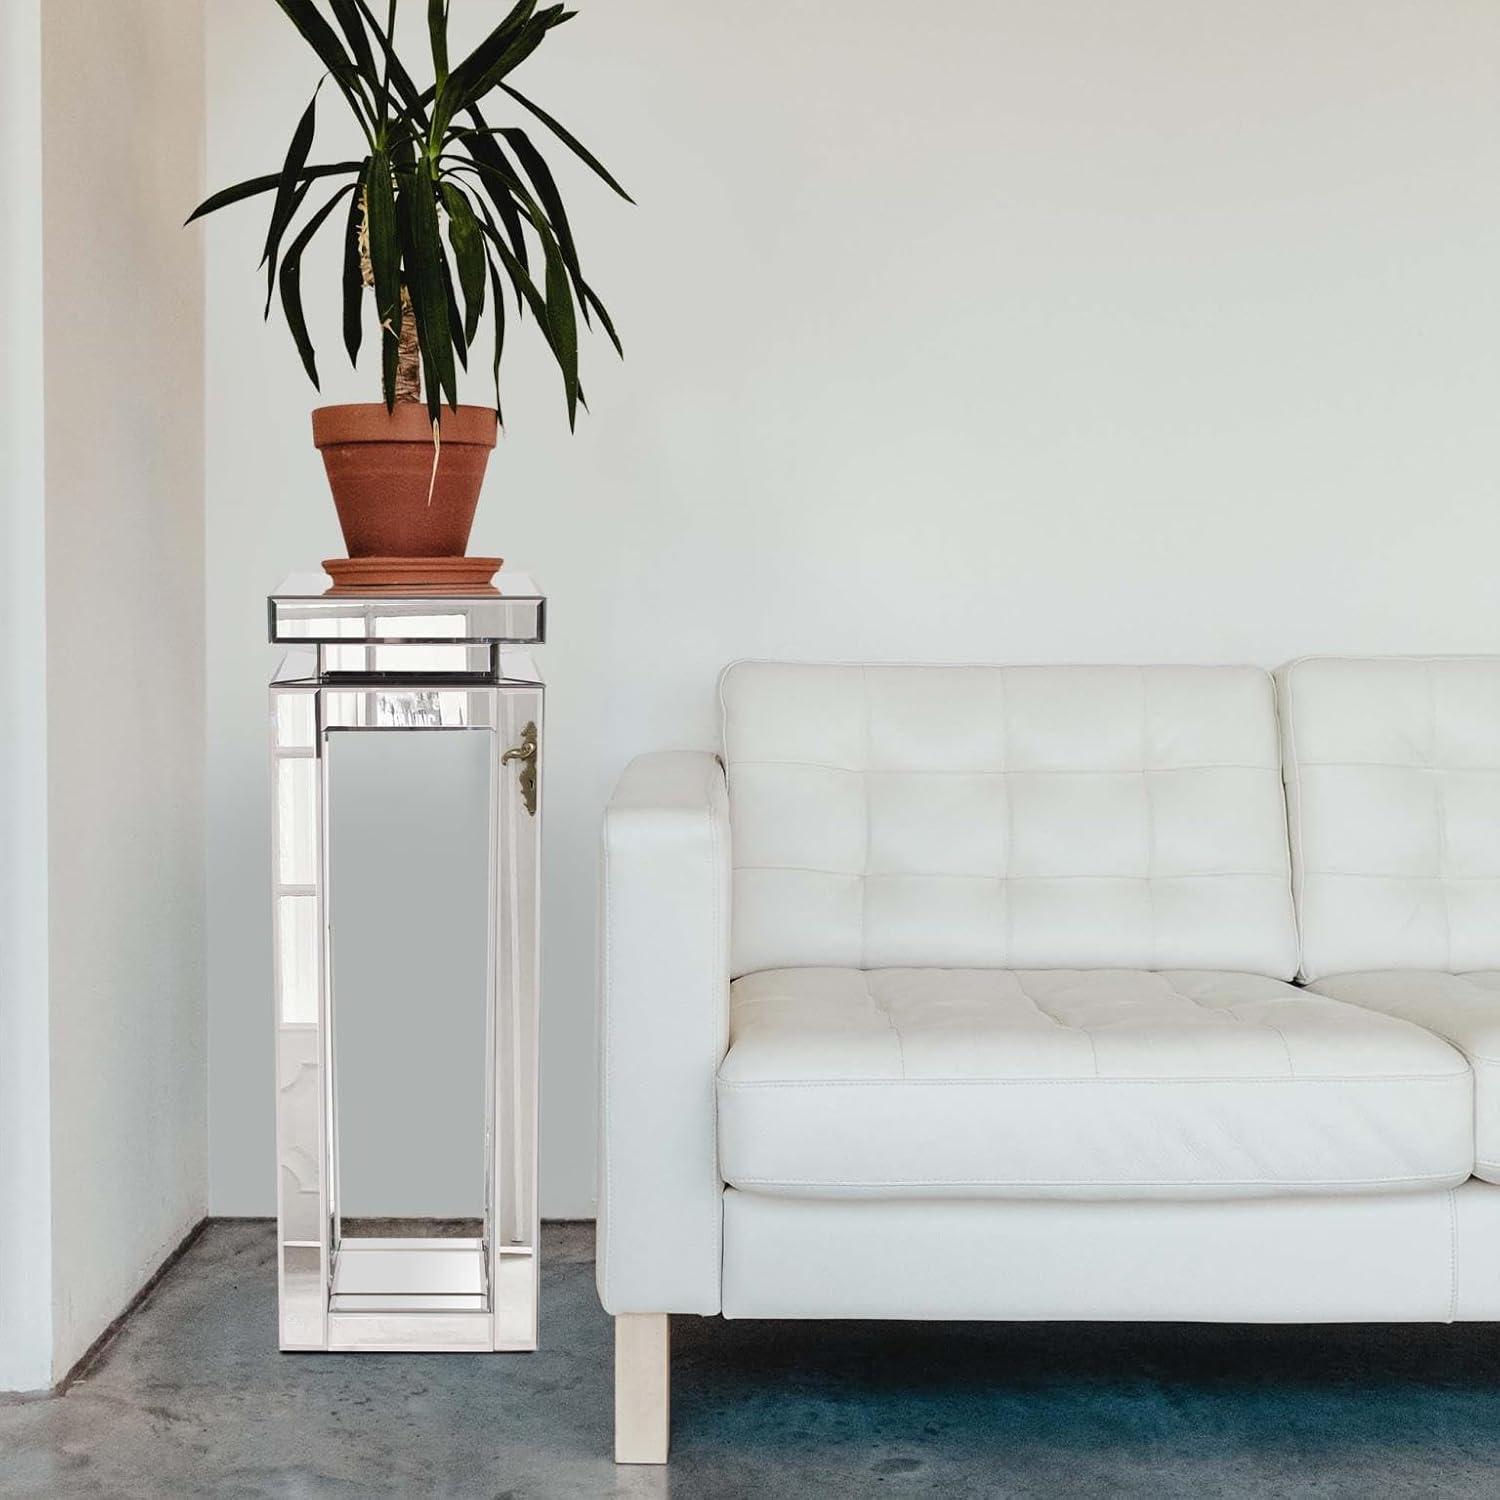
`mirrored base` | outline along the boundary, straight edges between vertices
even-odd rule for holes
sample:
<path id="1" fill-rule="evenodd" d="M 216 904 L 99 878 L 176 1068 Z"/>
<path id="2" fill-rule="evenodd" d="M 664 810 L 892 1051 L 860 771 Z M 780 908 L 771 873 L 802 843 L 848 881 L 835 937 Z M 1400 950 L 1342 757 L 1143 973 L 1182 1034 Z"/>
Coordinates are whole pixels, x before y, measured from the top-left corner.
<path id="1" fill-rule="evenodd" d="M 283 1317 L 281 1348 L 285 1351 L 527 1352 L 537 1349 L 537 1263 L 531 1247 L 505 1246 L 498 1251 L 496 1283 L 486 1289 L 483 1242 L 474 1238 L 346 1238 L 336 1254 L 326 1310 L 299 1326 Z"/>
<path id="2" fill-rule="evenodd" d="M 278 1141 L 279 1343 L 283 1351 L 534 1351 L 538 1341 L 536 1142 L 542 685 L 534 670 L 493 641 L 392 638 L 383 630 L 357 649 L 486 649 L 489 672 L 449 683 L 435 663 L 403 661 L 412 678 L 336 683 L 289 659 L 272 686 L 274 956 Z"/>
<path id="3" fill-rule="evenodd" d="M 488 1313 L 436 1313 L 432 1312 L 384 1313 L 328 1313 L 327 1352 L 494 1352 L 492 1319 Z M 534 1344 L 509 1348 L 536 1348 Z"/>
<path id="4" fill-rule="evenodd" d="M 487 1250 L 482 1237 L 440 1232 L 427 1235 L 346 1235 L 331 1253 L 331 1273 L 326 1284 L 316 1271 L 322 1256 L 318 1246 L 287 1247 L 282 1290 L 281 1347 L 284 1351 L 526 1352 L 538 1348 L 538 1267 L 533 1247 L 509 1243 L 496 1249 L 494 1281 L 487 1285 Z M 371 1223 L 384 1227 L 396 1221 L 376 1220 Z"/>
<path id="5" fill-rule="evenodd" d="M 477 1238 L 368 1238 L 345 1237 L 335 1255 L 329 1306 L 331 1312 L 453 1311 L 489 1312 L 483 1241 Z"/>

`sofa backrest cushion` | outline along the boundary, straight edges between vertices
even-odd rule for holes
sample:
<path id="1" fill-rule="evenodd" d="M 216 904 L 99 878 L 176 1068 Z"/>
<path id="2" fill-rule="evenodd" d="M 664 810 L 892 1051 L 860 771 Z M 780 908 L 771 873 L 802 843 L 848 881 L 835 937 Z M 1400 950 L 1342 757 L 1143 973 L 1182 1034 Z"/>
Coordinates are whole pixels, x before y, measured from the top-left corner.
<path id="1" fill-rule="evenodd" d="M 1249 667 L 882 666 L 737 663 L 721 679 L 733 862 L 732 966 L 735 973 L 802 965 L 1207 968 L 1289 977 L 1298 966 L 1273 685 L 1269 673 Z"/>
<path id="2" fill-rule="evenodd" d="M 1285 769 L 1305 977 L 1379 969 L 1471 970 L 1500 968 L 1500 657 L 1308 659 L 1292 663 L 1279 671 Z"/>

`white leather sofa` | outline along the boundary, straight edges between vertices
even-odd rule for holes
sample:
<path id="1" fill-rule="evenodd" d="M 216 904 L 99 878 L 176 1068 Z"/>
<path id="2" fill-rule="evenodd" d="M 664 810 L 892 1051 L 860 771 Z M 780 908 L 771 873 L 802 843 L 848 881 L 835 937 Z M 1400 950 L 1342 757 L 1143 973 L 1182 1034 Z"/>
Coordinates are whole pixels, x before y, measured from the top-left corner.
<path id="1" fill-rule="evenodd" d="M 1148 1319 L 1285 1322 L 1500 1319 L 1500 1152 L 1500 660 L 1299 661 L 1278 675 L 1243 667 L 932 667 L 736 664 L 722 676 L 723 752 L 644 755 L 627 768 L 607 812 L 604 843 L 598 1286 L 616 1325 L 616 1458 L 659 1463 L 667 1456 L 668 1315 L 946 1319 Z"/>
<path id="2" fill-rule="evenodd" d="M 1300 660 L 1279 671 L 1289 818 L 1302 931 L 1301 977 L 1321 993 L 1418 1024 L 1464 1052 L 1474 1076 L 1474 1177 L 1500 1183 L 1500 658 Z M 1500 1259 L 1500 1242 L 1486 1252 Z"/>

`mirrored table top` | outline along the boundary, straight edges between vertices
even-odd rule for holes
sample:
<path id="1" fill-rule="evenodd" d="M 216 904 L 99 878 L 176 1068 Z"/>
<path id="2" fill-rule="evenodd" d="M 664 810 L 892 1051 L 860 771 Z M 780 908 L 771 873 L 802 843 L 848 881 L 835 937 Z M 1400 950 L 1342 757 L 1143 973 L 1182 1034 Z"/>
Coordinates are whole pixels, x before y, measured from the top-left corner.
<path id="1" fill-rule="evenodd" d="M 275 643 L 342 644 L 362 641 L 386 644 L 538 644 L 545 640 L 545 598 L 528 574 L 502 569 L 487 586 L 473 588 L 403 586 L 337 586 L 322 570 L 289 575 L 268 598 L 270 640 Z"/>

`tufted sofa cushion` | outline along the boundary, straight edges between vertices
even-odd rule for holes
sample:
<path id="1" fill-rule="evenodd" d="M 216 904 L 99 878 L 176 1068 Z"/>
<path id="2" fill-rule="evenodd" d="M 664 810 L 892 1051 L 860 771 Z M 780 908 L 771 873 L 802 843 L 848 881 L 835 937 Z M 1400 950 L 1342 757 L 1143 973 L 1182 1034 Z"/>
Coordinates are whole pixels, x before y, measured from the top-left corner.
<path id="1" fill-rule="evenodd" d="M 1408 1020 L 1445 1039 L 1467 1057 L 1474 1075 L 1475 1176 L 1500 1184 L 1500 970 L 1457 974 L 1403 970 L 1332 975 L 1317 981 L 1317 990 L 1338 999 Z"/>
<path id="2" fill-rule="evenodd" d="M 1500 657 L 1470 658 L 1303 659 L 1278 673 L 1294 866 L 1301 921 L 1303 977 L 1382 969 L 1481 970 L 1500 968 Z"/>
<path id="3" fill-rule="evenodd" d="M 1195 972 L 817 969 L 758 972 L 731 987 L 730 1047 L 719 1071 L 719 1154 L 723 1179 L 743 1191 L 824 1197 L 1233 1198 L 1309 1193 L 1388 1192 L 1457 1185 L 1474 1165 L 1471 1077 L 1464 1059 L 1443 1041 L 1407 1022 L 1254 975 Z"/>
<path id="4" fill-rule="evenodd" d="M 1268 673 L 1241 667 L 829 666 L 739 662 L 720 682 L 733 838 L 733 973 L 793 965 L 1210 968 L 1291 977 L 1298 963 L 1274 697 Z"/>

